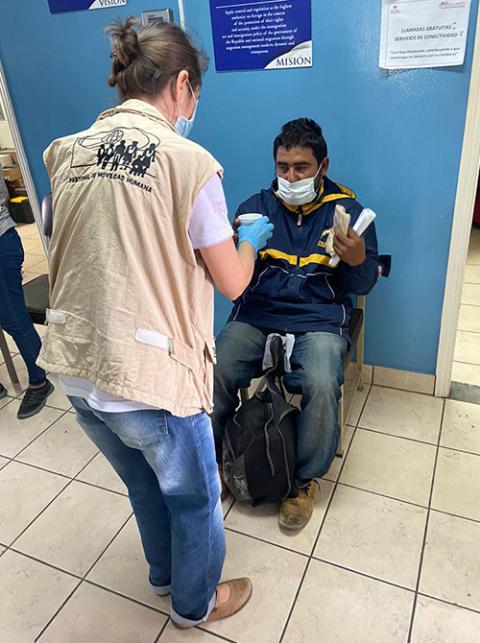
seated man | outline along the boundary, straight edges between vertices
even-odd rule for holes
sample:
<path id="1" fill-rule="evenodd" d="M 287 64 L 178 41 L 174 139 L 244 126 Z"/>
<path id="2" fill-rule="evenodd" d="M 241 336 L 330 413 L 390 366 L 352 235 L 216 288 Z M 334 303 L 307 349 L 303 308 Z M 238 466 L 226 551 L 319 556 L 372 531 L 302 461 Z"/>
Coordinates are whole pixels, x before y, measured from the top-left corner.
<path id="1" fill-rule="evenodd" d="M 314 479 L 326 474 L 335 455 L 339 436 L 338 406 L 344 377 L 342 365 L 349 343 L 348 326 L 352 302 L 349 293 L 363 295 L 371 290 L 384 269 L 377 253 L 376 227 L 372 223 L 361 237 L 350 228 L 347 235 L 335 232 L 334 249 L 341 262 L 334 268 L 329 267 L 330 256 L 326 252 L 327 237 L 332 228 L 336 205 L 343 205 L 354 224 L 363 209 L 352 191 L 327 178 L 329 163 L 326 144 L 320 127 L 312 120 L 303 118 L 286 123 L 273 145 L 277 177 L 270 188 L 252 196 L 239 207 L 237 214 L 260 213 L 268 216 L 274 225 L 273 236 L 264 250 L 260 252 L 251 285 L 235 303 L 229 321 L 217 339 L 217 364 L 215 376 L 213 424 L 218 463 L 221 459 L 224 428 L 237 409 L 239 388 L 248 387 L 252 379 L 261 375 L 266 339 L 271 332 L 295 334 L 295 343 L 291 359 L 292 371 L 283 378 L 287 391 L 301 393 L 301 413 L 298 420 L 296 490 L 280 506 L 279 523 L 287 529 L 299 529 L 305 526 L 312 515 L 315 486 Z"/>

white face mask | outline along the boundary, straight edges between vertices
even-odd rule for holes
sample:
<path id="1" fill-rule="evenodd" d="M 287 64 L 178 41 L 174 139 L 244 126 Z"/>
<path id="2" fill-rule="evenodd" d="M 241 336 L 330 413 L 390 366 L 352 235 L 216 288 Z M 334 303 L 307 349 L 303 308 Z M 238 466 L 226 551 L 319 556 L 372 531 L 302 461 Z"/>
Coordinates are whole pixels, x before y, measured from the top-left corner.
<path id="1" fill-rule="evenodd" d="M 315 181 L 321 169 L 321 165 L 317 173 L 314 177 L 292 182 L 277 176 L 278 186 L 277 193 L 283 201 L 289 205 L 298 206 L 307 204 L 313 201 L 317 195 L 317 191 L 315 188 Z"/>
<path id="2" fill-rule="evenodd" d="M 194 111 L 190 119 L 188 119 L 182 115 L 178 116 L 176 120 L 175 127 L 176 131 L 182 136 L 186 138 L 188 137 L 190 133 L 193 126 L 197 110 L 198 104 L 195 94 L 189 82 L 187 81 L 195 103 Z"/>

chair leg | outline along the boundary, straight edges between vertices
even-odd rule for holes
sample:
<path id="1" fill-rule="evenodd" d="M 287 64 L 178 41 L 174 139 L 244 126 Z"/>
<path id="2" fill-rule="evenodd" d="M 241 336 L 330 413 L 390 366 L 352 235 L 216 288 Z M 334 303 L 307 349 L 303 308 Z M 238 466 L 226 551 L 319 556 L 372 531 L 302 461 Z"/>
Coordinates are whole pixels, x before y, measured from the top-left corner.
<path id="1" fill-rule="evenodd" d="M 344 430 L 345 424 L 344 401 L 344 387 L 342 384 L 341 391 L 341 398 L 339 404 L 339 426 L 340 432 L 338 444 L 337 449 L 336 456 L 341 458 L 344 454 Z"/>
<path id="2" fill-rule="evenodd" d="M 3 355 L 5 362 L 12 384 L 19 384 L 18 376 L 8 346 L 3 330 L 0 327 L 0 349 Z"/>
<path id="3" fill-rule="evenodd" d="M 360 370 L 360 374 L 357 389 L 360 391 L 362 391 L 364 387 L 363 378 L 364 356 L 365 348 L 365 318 L 357 341 L 356 350 L 356 360 L 357 366 Z M 361 296 L 363 297 L 359 297 L 359 307 L 365 312 L 365 297 Z"/>

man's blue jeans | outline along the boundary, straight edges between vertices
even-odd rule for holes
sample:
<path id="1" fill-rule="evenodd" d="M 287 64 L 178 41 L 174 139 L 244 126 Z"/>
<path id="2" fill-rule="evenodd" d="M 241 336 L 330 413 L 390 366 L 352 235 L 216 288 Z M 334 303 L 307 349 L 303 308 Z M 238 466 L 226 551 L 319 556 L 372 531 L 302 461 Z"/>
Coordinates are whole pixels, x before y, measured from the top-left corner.
<path id="1" fill-rule="evenodd" d="M 204 413 L 184 418 L 176 417 L 162 410 L 150 410 L 120 413 L 107 413 L 94 410 L 82 398 L 72 397 L 71 401 L 77 413 L 77 420 L 88 436 L 106 457 L 126 485 L 139 529 L 145 555 L 150 568 L 150 581 L 158 594 L 172 594 L 172 619 L 177 623 L 192 626 L 205 620 L 216 602 L 216 585 L 219 581 L 225 556 L 223 517 L 220 495 L 220 486 L 210 419 Z"/>
<path id="2" fill-rule="evenodd" d="M 310 332 L 297 336 L 291 359 L 292 372 L 285 375 L 284 384 L 288 391 L 301 394 L 301 411 L 297 426 L 297 459 L 296 478 L 301 481 L 321 477 L 326 474 L 335 455 L 339 438 L 338 405 L 341 395 L 341 387 L 344 381 L 343 362 L 348 345 L 344 337 L 325 332 Z M 263 358 L 267 336 L 265 332 L 245 323 L 229 322 L 217 338 L 217 364 L 215 372 L 214 400 L 215 406 L 212 418 L 218 460 L 220 456 L 225 424 L 233 416 L 238 404 L 238 390 L 249 386 L 251 380 L 261 375 Z"/>
<path id="3" fill-rule="evenodd" d="M 35 364 L 41 348 L 41 340 L 26 309 L 22 283 L 22 267 L 24 259 L 24 253 L 20 238 L 15 229 L 11 228 L 0 237 L 0 325 L 14 340 L 27 367 L 29 378 L 29 384 L 34 385 L 40 384 L 46 380 L 46 372 Z"/>

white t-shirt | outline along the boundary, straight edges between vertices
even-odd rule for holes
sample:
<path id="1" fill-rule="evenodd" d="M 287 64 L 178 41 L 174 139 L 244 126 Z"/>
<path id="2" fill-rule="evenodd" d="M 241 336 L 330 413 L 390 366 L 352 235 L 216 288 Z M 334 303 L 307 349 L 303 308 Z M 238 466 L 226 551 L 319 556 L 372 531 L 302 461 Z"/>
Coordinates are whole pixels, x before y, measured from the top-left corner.
<path id="1" fill-rule="evenodd" d="M 228 213 L 222 183 L 219 176 L 215 173 L 200 192 L 194 204 L 188 230 L 192 246 L 196 250 L 207 248 L 220 244 L 233 236 L 233 231 L 228 218 Z M 116 413 L 143 410 L 153 410 L 154 407 L 123 398 L 113 396 L 99 389 L 89 380 L 82 378 L 59 375 L 59 384 L 67 396 L 84 398 L 92 408 L 100 411 Z"/>

